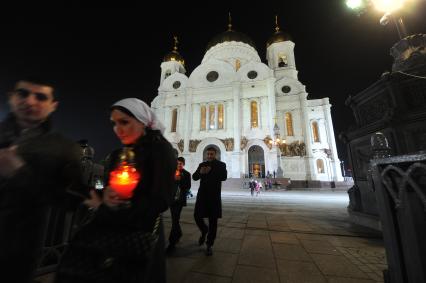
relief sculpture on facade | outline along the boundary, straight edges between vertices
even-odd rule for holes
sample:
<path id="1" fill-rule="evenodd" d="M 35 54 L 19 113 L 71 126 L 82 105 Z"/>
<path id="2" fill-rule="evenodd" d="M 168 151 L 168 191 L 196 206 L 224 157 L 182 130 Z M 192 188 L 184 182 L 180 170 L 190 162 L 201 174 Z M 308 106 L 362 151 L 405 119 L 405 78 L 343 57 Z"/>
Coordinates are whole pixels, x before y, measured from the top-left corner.
<path id="1" fill-rule="evenodd" d="M 289 144 L 281 144 L 280 147 L 281 152 L 283 156 L 291 156 L 289 157 L 295 156 L 299 156 L 301 157 L 306 156 L 306 147 L 305 143 L 299 141 L 295 141 Z"/>
<path id="2" fill-rule="evenodd" d="M 234 149 L 234 139 L 232 138 L 227 138 L 225 139 L 220 139 L 225 146 L 227 152 L 228 151 L 233 151 Z"/>
<path id="3" fill-rule="evenodd" d="M 240 141 L 240 150 L 244 150 L 246 148 L 248 141 L 248 139 L 244 136 L 243 136 Z"/>
<path id="4" fill-rule="evenodd" d="M 178 143 L 177 145 L 181 153 L 182 151 L 183 153 L 184 147 L 184 141 L 182 138 Z"/>
<path id="5" fill-rule="evenodd" d="M 263 139 L 265 140 L 263 140 L 267 147 L 271 150 L 272 148 L 272 138 L 268 135 Z"/>
<path id="6" fill-rule="evenodd" d="M 192 152 L 196 152 L 196 151 L 198 144 L 202 141 L 200 140 L 190 140 L 189 143 L 189 151 Z"/>

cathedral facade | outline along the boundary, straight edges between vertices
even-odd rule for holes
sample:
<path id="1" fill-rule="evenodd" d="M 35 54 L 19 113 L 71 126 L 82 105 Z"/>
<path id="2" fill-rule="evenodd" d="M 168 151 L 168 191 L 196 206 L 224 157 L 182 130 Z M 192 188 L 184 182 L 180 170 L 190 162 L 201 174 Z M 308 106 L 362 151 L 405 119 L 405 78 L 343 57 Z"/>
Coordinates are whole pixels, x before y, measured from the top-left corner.
<path id="1" fill-rule="evenodd" d="M 250 176 L 262 177 L 269 174 L 296 180 L 343 181 L 336 145 L 330 109 L 331 105 L 328 98 L 308 100 L 305 87 L 299 80 L 295 62 L 294 49 L 295 44 L 286 33 L 282 32 L 277 25 L 276 31 L 267 42 L 267 64 L 263 64 L 251 39 L 244 34 L 233 30 L 230 23 L 228 30 L 216 36 L 209 42 L 202 62 L 190 75 L 186 75 L 185 62 L 177 50 L 177 38 L 173 51 L 166 55 L 161 65 L 161 77 L 157 95 L 150 105 L 166 127 L 165 137 L 173 144 L 179 156 L 185 157 L 187 169 L 191 172 L 195 171 L 199 163 L 203 161 L 206 148 L 213 146 L 218 150 L 217 158 L 227 164 L 228 178 L 240 178 Z"/>

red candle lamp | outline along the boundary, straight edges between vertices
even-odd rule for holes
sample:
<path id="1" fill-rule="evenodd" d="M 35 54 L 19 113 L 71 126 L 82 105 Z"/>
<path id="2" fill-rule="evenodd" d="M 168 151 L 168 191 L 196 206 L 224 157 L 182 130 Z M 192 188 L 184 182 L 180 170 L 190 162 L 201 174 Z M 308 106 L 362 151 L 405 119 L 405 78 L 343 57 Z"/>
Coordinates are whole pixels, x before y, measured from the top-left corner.
<path id="1" fill-rule="evenodd" d="M 117 193 L 120 198 L 127 199 L 131 198 L 134 190 L 137 186 L 139 182 L 140 178 L 140 173 L 136 169 L 132 163 L 127 162 L 127 160 L 133 160 L 134 153 L 130 150 L 124 150 L 122 155 L 120 157 L 121 161 L 119 166 L 114 170 L 110 172 L 109 186 Z"/>
<path id="2" fill-rule="evenodd" d="M 177 169 L 175 173 L 175 176 L 178 177 L 180 176 L 180 170 Z"/>

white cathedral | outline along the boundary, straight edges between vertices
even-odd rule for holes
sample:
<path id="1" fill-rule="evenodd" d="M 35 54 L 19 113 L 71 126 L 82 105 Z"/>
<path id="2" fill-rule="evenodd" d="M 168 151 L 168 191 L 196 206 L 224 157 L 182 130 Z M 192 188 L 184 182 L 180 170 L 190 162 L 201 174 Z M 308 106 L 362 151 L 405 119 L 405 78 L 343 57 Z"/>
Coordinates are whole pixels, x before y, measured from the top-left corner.
<path id="1" fill-rule="evenodd" d="M 313 181 L 343 181 L 336 145 L 330 109 L 329 98 L 308 100 L 305 87 L 298 79 L 298 72 L 296 68 L 294 50 L 295 43 L 276 25 L 276 31 L 268 41 L 266 55 L 267 65 L 262 62 L 253 42 L 247 35 L 233 30 L 230 22 L 226 31 L 216 36 L 209 42 L 202 63 L 187 77 L 184 60 L 177 50 L 177 38 L 173 51 L 166 55 L 161 65 L 161 77 L 157 95 L 150 105 L 166 127 L 165 137 L 172 143 L 178 154 L 186 159 L 186 169 L 192 173 L 204 159 L 206 148 L 213 146 L 217 151 L 217 158 L 226 163 L 228 172 L 228 178 L 240 178 L 250 176 L 264 177 L 269 174 L 294 180 Z"/>

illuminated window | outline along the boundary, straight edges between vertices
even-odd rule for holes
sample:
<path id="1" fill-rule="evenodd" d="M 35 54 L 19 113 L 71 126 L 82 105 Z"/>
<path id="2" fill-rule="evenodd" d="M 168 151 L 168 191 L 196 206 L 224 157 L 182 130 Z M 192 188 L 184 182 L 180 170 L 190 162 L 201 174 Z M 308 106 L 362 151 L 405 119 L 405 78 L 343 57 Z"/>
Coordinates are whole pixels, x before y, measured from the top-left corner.
<path id="1" fill-rule="evenodd" d="M 314 142 L 320 142 L 319 131 L 318 124 L 317 122 L 313 122 L 312 125 L 313 138 Z"/>
<path id="2" fill-rule="evenodd" d="M 324 167 L 324 163 L 322 159 L 318 159 L 316 160 L 317 168 L 317 172 L 320 174 L 325 173 Z"/>
<path id="3" fill-rule="evenodd" d="M 291 113 L 287 112 L 285 115 L 285 119 L 287 131 L 287 136 L 294 136 L 293 128 L 292 117 Z"/>
<path id="4" fill-rule="evenodd" d="M 215 129 L 215 107 L 214 105 L 210 105 L 209 108 L 209 129 Z"/>
<path id="5" fill-rule="evenodd" d="M 283 54 L 279 54 L 278 61 L 278 67 L 286 67 L 288 65 L 287 56 Z"/>
<path id="6" fill-rule="evenodd" d="M 201 111 L 200 128 L 202 130 L 206 130 L 206 107 L 204 106 L 201 107 Z"/>
<path id="7" fill-rule="evenodd" d="M 253 101 L 251 103 L 251 127 L 253 128 L 257 128 L 258 126 L 258 111 L 257 102 Z"/>
<path id="8" fill-rule="evenodd" d="M 223 104 L 219 104 L 218 107 L 218 129 L 223 129 L 224 127 L 224 109 Z"/>
<path id="9" fill-rule="evenodd" d="M 172 113 L 172 117 L 171 132 L 176 132 L 177 120 L 177 109 L 173 109 Z"/>
<path id="10" fill-rule="evenodd" d="M 236 71 L 238 71 L 241 66 L 241 63 L 239 59 L 236 59 L 235 66 Z"/>

